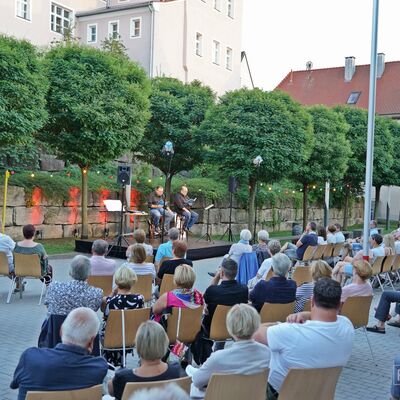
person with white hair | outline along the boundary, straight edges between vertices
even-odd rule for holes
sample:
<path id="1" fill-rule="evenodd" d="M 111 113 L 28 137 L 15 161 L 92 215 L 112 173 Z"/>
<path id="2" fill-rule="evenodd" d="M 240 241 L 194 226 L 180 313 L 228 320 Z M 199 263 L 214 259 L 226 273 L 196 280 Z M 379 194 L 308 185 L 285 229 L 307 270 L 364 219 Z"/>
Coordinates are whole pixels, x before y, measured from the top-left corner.
<path id="1" fill-rule="evenodd" d="M 292 302 L 296 300 L 296 282 L 286 278 L 288 272 L 291 264 L 290 259 L 285 254 L 279 253 L 272 257 L 272 265 L 273 275 L 269 281 L 263 280 L 259 281 L 249 295 L 250 300 L 255 308 L 260 311 L 264 303 L 277 303 L 284 304 Z"/>
<path id="2" fill-rule="evenodd" d="M 240 238 L 239 242 L 232 245 L 228 253 L 228 257 L 239 265 L 240 259 L 243 253 L 251 253 L 252 251 L 252 247 L 249 243 L 252 237 L 251 232 L 247 229 L 243 229 L 240 233 Z"/>
<path id="3" fill-rule="evenodd" d="M 257 235 L 258 243 L 253 245 L 253 247 L 252 245 L 253 251 L 259 252 L 257 251 L 268 251 L 268 247 L 269 235 L 268 231 L 264 230 L 260 230 Z"/>
<path id="4" fill-rule="evenodd" d="M 190 400 L 189 395 L 180 387 L 174 383 L 170 383 L 170 384 L 160 387 L 145 390 L 141 390 L 134 393 L 128 400 L 150 400 L 148 399 L 157 400 Z"/>
<path id="5" fill-rule="evenodd" d="M 93 350 L 94 340 L 99 330 L 99 320 L 95 312 L 88 308 L 80 307 L 70 312 L 61 327 L 61 333 L 62 343 L 57 344 L 56 348 L 41 348 L 31 347 L 24 351 L 21 356 L 10 385 L 10 389 L 19 389 L 18 400 L 24 400 L 28 391 L 55 391 L 81 389 L 101 384 L 106 375 L 108 367 L 107 363 L 103 357 L 96 357 L 88 355 Z"/>
<path id="6" fill-rule="evenodd" d="M 115 260 L 109 259 L 105 257 L 108 250 L 108 242 L 102 239 L 98 239 L 93 242 L 92 247 L 92 256 L 90 260 L 91 262 L 91 274 L 96 276 L 101 275 L 101 276 L 106 275 L 114 275 L 116 268 L 116 264 Z"/>
<path id="7" fill-rule="evenodd" d="M 100 308 L 103 298 L 103 290 L 89 285 L 87 279 L 91 271 L 91 265 L 89 257 L 78 255 L 72 259 L 69 274 L 73 280 L 66 282 L 58 282 L 54 281 L 49 285 L 44 302 L 48 309 L 48 314 L 67 315 L 74 309 L 80 307 L 86 307 L 91 308 L 94 312 Z"/>

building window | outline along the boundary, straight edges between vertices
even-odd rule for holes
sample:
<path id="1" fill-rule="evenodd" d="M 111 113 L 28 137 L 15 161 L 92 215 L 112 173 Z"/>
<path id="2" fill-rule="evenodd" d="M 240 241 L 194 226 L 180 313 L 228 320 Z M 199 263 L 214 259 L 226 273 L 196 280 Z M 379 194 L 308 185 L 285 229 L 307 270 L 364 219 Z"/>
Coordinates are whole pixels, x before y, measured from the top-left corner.
<path id="1" fill-rule="evenodd" d="M 140 38 L 141 36 L 141 18 L 135 18 L 131 19 L 131 26 L 130 31 L 131 29 L 130 36 L 132 38 Z"/>
<path id="2" fill-rule="evenodd" d="M 94 25 L 88 25 L 87 30 L 87 42 L 90 43 L 96 43 L 97 41 L 97 24 L 92 24 Z"/>
<path id="3" fill-rule="evenodd" d="M 229 17 L 234 18 L 234 0 L 227 0 L 227 4 L 228 14 Z"/>
<path id="4" fill-rule="evenodd" d="M 109 21 L 108 30 L 109 38 L 112 39 L 118 39 L 119 37 L 119 21 L 111 21 L 110 23 Z"/>
<path id="5" fill-rule="evenodd" d="M 220 63 L 220 44 L 219 42 L 214 40 L 213 43 L 213 63 L 219 65 Z"/>
<path id="6" fill-rule="evenodd" d="M 348 104 L 356 104 L 361 94 L 361 92 L 351 92 L 348 98 L 347 103 Z"/>
<path id="7" fill-rule="evenodd" d="M 196 33 L 196 55 L 201 56 L 202 56 L 203 39 L 203 35 L 199 33 Z"/>
<path id="8" fill-rule="evenodd" d="M 16 5 L 16 16 L 29 21 L 31 20 L 31 0 L 17 0 Z"/>
<path id="9" fill-rule="evenodd" d="M 233 52 L 231 48 L 227 47 L 226 50 L 226 69 L 231 70 L 232 70 L 232 54 Z"/>
<path id="10" fill-rule="evenodd" d="M 63 34 L 65 30 L 70 28 L 71 26 L 72 15 L 72 11 L 60 6 L 55 3 L 51 3 L 51 30 L 58 33 Z"/>
<path id="11" fill-rule="evenodd" d="M 218 11 L 221 11 L 221 0 L 214 0 L 214 9 Z"/>

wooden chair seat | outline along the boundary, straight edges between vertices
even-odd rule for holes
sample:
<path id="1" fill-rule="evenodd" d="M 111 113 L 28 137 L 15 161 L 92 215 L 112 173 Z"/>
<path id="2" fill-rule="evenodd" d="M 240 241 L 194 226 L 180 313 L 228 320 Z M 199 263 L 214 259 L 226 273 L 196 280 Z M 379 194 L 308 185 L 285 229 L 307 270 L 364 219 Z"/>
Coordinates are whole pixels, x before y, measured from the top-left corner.
<path id="1" fill-rule="evenodd" d="M 153 297 L 152 291 L 153 289 L 153 276 L 150 274 L 146 275 L 137 275 L 138 280 L 137 281 L 134 285 L 132 289 L 135 293 L 140 294 L 144 296 L 144 302 L 148 302 L 152 301 Z"/>
<path id="2" fill-rule="evenodd" d="M 311 267 L 307 266 L 297 266 L 292 274 L 291 279 L 295 281 L 297 286 L 299 286 L 304 283 L 311 282 L 312 280 Z"/>
<path id="3" fill-rule="evenodd" d="M 173 307 L 170 315 L 168 316 L 167 333 L 170 343 L 170 344 L 174 344 L 178 340 L 183 343 L 189 344 L 194 342 L 196 336 L 200 330 L 201 326 L 202 317 L 203 311 L 203 306 L 198 307 L 193 309 L 187 308 L 181 308 Z"/>
<path id="4" fill-rule="evenodd" d="M 232 307 L 233 306 L 217 305 L 214 313 L 212 318 L 210 330 L 210 339 L 214 341 L 225 341 L 230 339 L 230 335 L 227 330 L 226 325 L 226 320 L 227 314 Z"/>
<path id="5" fill-rule="evenodd" d="M 90 275 L 87 280 L 88 284 L 94 287 L 99 288 L 103 290 L 103 296 L 108 296 L 112 293 L 113 279 L 113 275 Z"/>
<path id="6" fill-rule="evenodd" d="M 285 304 L 275 303 L 264 303 L 264 304 L 260 312 L 261 323 L 274 322 L 285 322 L 288 315 L 293 314 L 294 312 L 295 302 Z"/>

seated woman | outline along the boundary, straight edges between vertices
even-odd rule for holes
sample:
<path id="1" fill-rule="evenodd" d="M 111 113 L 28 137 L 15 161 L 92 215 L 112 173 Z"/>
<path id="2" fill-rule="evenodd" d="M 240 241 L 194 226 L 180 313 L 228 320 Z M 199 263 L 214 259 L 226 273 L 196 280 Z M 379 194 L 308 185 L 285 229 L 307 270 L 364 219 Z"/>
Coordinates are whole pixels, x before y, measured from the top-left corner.
<path id="1" fill-rule="evenodd" d="M 260 230 L 257 235 L 258 243 L 253 245 L 252 247 L 253 251 L 259 252 L 263 252 L 268 251 L 268 247 L 269 233 L 265 230 Z"/>
<path id="2" fill-rule="evenodd" d="M 233 306 L 227 315 L 226 324 L 227 330 L 235 342 L 228 348 L 214 352 L 198 370 L 188 365 L 186 370 L 188 374 L 192 376 L 193 383 L 197 388 L 201 389 L 208 385 L 211 376 L 215 373 L 252 375 L 256 374 L 269 367 L 270 357 L 270 352 L 269 348 L 254 341 L 252 337 L 260 325 L 260 317 L 254 308 L 245 304 L 238 304 Z"/>
<path id="3" fill-rule="evenodd" d="M 140 359 L 140 367 L 133 369 L 128 369 L 122 368 L 117 371 L 113 379 L 108 382 L 108 390 L 110 395 L 115 397 L 116 400 L 121 400 L 126 383 L 133 382 L 142 382 L 161 381 L 179 378 L 186 375 L 178 362 L 169 364 L 162 361 L 168 349 L 169 341 L 167 336 L 162 326 L 153 321 L 147 321 L 141 324 L 137 332 L 135 342 L 136 346 L 136 350 Z"/>
<path id="4" fill-rule="evenodd" d="M 326 244 L 327 242 L 327 231 L 325 227 L 320 225 L 320 226 L 317 227 L 318 242 L 316 243 L 319 245 Z"/>
<path id="5" fill-rule="evenodd" d="M 196 308 L 203 305 L 203 297 L 200 292 L 193 288 L 196 279 L 196 275 L 192 267 L 183 263 L 175 269 L 174 278 L 174 282 L 178 289 L 162 294 L 153 306 L 152 308 L 156 321 L 160 322 L 163 313 L 168 313 L 168 309 L 171 307 L 188 308 Z"/>
<path id="6" fill-rule="evenodd" d="M 239 265 L 240 259 L 243 253 L 251 253 L 252 251 L 252 247 L 249 243 L 250 239 L 251 241 L 252 236 L 250 231 L 246 229 L 245 229 L 240 232 L 240 238 L 239 242 L 232 245 L 228 253 L 229 258 L 233 260 Z"/>
<path id="7" fill-rule="evenodd" d="M 127 263 L 123 264 L 136 273 L 136 275 L 152 275 L 153 279 L 156 277 L 156 273 L 154 263 L 146 263 L 146 253 L 145 248 L 139 244 L 135 244 L 128 247 L 127 254 L 130 254 L 130 256 Z"/>
<path id="8" fill-rule="evenodd" d="M 126 266 L 120 266 L 117 270 L 114 276 L 116 287 L 110 297 L 105 297 L 103 306 L 104 310 L 103 319 L 103 323 L 99 337 L 103 338 L 110 310 L 123 310 L 144 308 L 144 297 L 140 294 L 136 294 L 132 293 L 132 288 L 137 280 L 137 276 L 131 269 Z M 116 366 L 122 365 L 122 351 L 104 351 L 104 356 L 108 362 Z"/>
<path id="9" fill-rule="evenodd" d="M 133 233 L 133 237 L 136 242 L 136 243 L 142 245 L 145 249 L 147 257 L 148 256 L 153 256 L 153 247 L 149 244 L 147 244 L 145 243 L 146 235 L 145 231 L 142 229 L 136 229 Z"/>
<path id="10" fill-rule="evenodd" d="M 390 234 L 387 234 L 383 236 L 383 244 L 384 248 L 385 256 L 392 255 L 396 254 L 395 241 L 394 235 Z"/>
<path id="11" fill-rule="evenodd" d="M 336 231 L 337 229 L 335 225 L 332 224 L 327 227 L 327 243 L 330 244 L 336 244 Z"/>
<path id="12" fill-rule="evenodd" d="M 341 303 L 345 302 L 347 298 L 354 296 L 369 296 L 373 294 L 372 287 L 369 282 L 369 279 L 372 275 L 372 268 L 368 261 L 362 260 L 356 260 L 352 262 L 353 269 L 353 273 L 352 284 L 346 285 L 342 288 Z"/>
<path id="13" fill-rule="evenodd" d="M 312 281 L 303 284 L 296 288 L 296 294 L 295 313 L 303 311 L 305 304 L 311 297 L 313 293 L 314 285 L 317 280 L 324 277 L 331 278 L 332 273 L 332 269 L 327 262 L 322 260 L 318 260 L 311 263 L 311 269 Z"/>
<path id="14" fill-rule="evenodd" d="M 41 274 L 47 286 L 51 282 L 52 278 L 52 270 L 48 263 L 48 259 L 47 254 L 42 244 L 34 242 L 34 238 L 36 230 L 35 226 L 31 224 L 23 226 L 23 232 L 24 240 L 17 242 L 14 249 L 14 253 L 27 254 L 36 254 L 40 257 L 41 270 Z M 19 291 L 21 288 L 21 283 L 18 279 L 16 286 L 16 291 Z"/>

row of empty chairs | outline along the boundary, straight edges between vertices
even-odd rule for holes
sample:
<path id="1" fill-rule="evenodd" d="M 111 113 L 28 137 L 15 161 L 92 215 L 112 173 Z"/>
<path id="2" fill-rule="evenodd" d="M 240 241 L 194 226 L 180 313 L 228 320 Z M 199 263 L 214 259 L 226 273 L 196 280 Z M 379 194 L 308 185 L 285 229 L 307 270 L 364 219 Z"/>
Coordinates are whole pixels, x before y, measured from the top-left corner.
<path id="1" fill-rule="evenodd" d="M 314 246 L 308 246 L 304 254 L 302 262 L 307 264 L 312 261 L 323 259 L 336 258 L 342 255 L 344 259 L 346 255 L 346 248 L 344 243 L 338 243 L 336 244 L 325 244 Z"/>

